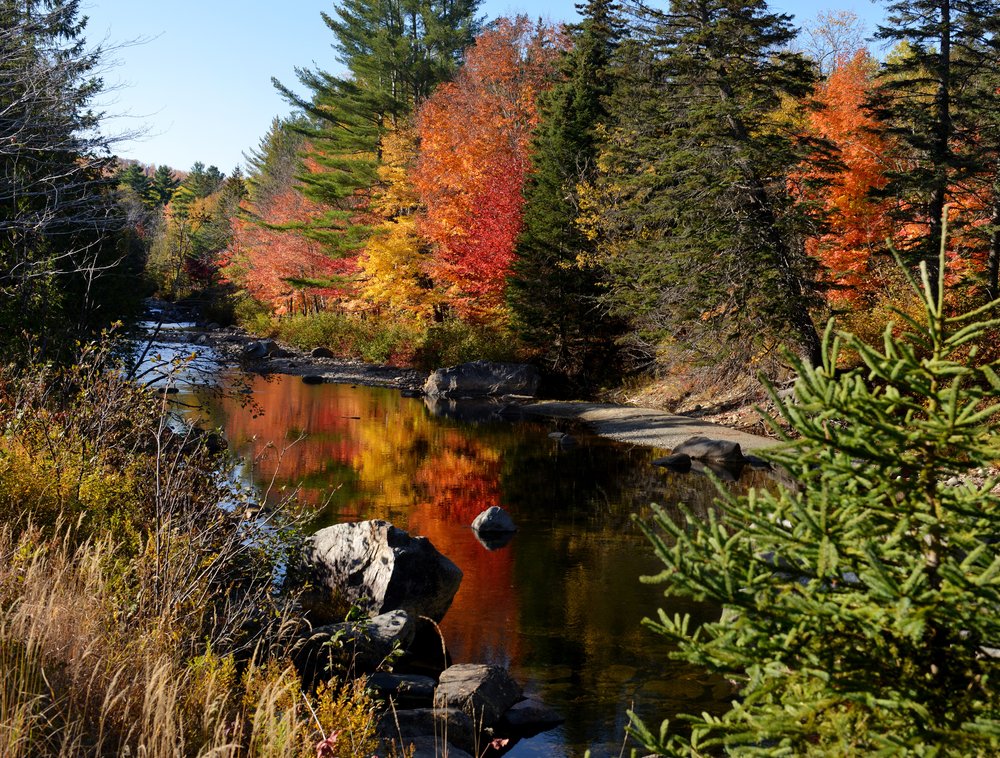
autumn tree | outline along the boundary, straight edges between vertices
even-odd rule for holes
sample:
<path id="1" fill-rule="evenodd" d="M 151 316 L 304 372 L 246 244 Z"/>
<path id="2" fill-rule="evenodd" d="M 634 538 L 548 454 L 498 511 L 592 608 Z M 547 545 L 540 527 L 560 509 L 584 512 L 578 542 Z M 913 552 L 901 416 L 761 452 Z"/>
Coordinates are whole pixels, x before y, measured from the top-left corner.
<path id="1" fill-rule="evenodd" d="M 269 306 L 277 313 L 308 312 L 316 308 L 317 298 L 341 294 L 343 278 L 352 274 L 352 259 L 339 259 L 328 256 L 322 244 L 303 232 L 324 210 L 291 186 L 270 197 L 267 203 L 261 206 L 245 204 L 243 213 L 233 219 L 231 240 L 224 256 L 224 275 L 245 289 L 256 300 Z"/>
<path id="2" fill-rule="evenodd" d="M 434 246 L 431 276 L 460 314 L 475 318 L 498 315 L 503 308 L 506 285 L 522 220 L 524 178 L 530 168 L 530 143 L 538 118 L 536 103 L 539 93 L 549 85 L 556 58 L 552 28 L 533 24 L 523 17 L 502 19 L 478 37 L 455 81 L 440 86 L 419 111 L 418 128 L 421 150 L 412 179 L 426 211 L 420 230 Z"/>
<path id="3" fill-rule="evenodd" d="M 990 0 L 899 0 L 887 3 L 887 22 L 878 28 L 877 38 L 906 45 L 904 54 L 892 56 L 885 62 L 881 84 L 872 100 L 874 111 L 889 131 L 907 150 L 911 165 L 893 173 L 886 191 L 902 199 L 912 211 L 907 221 L 921 224 L 926 233 L 915 236 L 917 243 L 901 247 L 912 261 L 926 261 L 933 279 L 938 275 L 937 264 L 945 207 L 953 197 L 953 191 L 977 174 L 996 172 L 994 141 L 981 139 L 978 127 L 980 114 L 1000 110 L 1000 92 L 995 84 L 1000 81 L 1000 3 Z"/>
<path id="4" fill-rule="evenodd" d="M 585 236 L 577 222 L 580 212 L 578 187 L 593 182 L 597 173 L 598 132 L 608 119 L 605 104 L 613 85 L 609 63 L 622 28 L 611 0 L 593 0 L 579 7 L 583 21 L 570 29 L 572 48 L 561 58 L 558 82 L 540 97 L 540 121 L 532 144 L 532 168 L 525 187 L 524 228 L 518 240 L 510 283 L 509 300 L 517 327 L 525 342 L 541 352 L 546 363 L 554 370 L 576 376 L 594 376 L 602 355 L 606 356 L 611 337 L 603 309 L 598 302 L 599 272 L 592 263 L 594 242 Z"/>
<path id="5" fill-rule="evenodd" d="M 809 111 L 809 126 L 814 134 L 830 143 L 837 150 L 838 166 L 808 164 L 801 179 L 803 185 L 815 188 L 802 190 L 809 198 L 822 204 L 826 221 L 822 235 L 810 238 L 806 249 L 821 262 L 821 278 L 829 288 L 830 299 L 836 301 L 852 300 L 858 295 L 875 292 L 881 286 L 871 263 L 879 253 L 887 254 L 885 242 L 894 233 L 890 216 L 895 205 L 883 194 L 890 172 L 898 165 L 893 160 L 895 149 L 879 123 L 865 108 L 878 65 L 863 47 L 850 55 L 841 55 L 832 68 L 827 79 L 817 85 L 814 98 L 819 107 Z"/>
<path id="6" fill-rule="evenodd" d="M 302 231 L 323 244 L 331 255 L 342 256 L 358 252 L 370 231 L 371 220 L 364 215 L 365 196 L 378 179 L 382 137 L 388 129 L 400 126 L 435 86 L 454 72 L 476 29 L 475 13 L 479 0 L 344 0 L 332 16 L 323 13 L 323 20 L 335 36 L 334 49 L 348 73 L 341 78 L 321 70 L 297 69 L 298 78 L 310 94 L 305 99 L 275 80 L 279 92 L 309 118 L 300 130 L 310 144 L 306 172 L 299 174 L 303 193 L 325 210 Z"/>
<path id="7" fill-rule="evenodd" d="M 609 275 L 607 301 L 612 313 L 628 319 L 653 354 L 664 343 L 710 352 L 713 363 L 734 355 L 741 366 L 763 347 L 782 342 L 814 363 L 819 360 L 819 339 L 811 318 L 813 265 L 802 244 L 810 223 L 789 192 L 788 174 L 806 158 L 807 144 L 773 118 L 783 95 L 796 100 L 810 93 L 815 73 L 806 58 L 787 49 L 795 34 L 788 16 L 770 12 L 762 0 L 752 2 L 675 0 L 665 13 L 638 6 L 629 44 L 622 47 L 619 65 L 625 76 L 610 103 L 614 122 L 601 159 L 604 171 L 596 199 L 588 201 L 591 233 L 599 236 Z"/>
<path id="8" fill-rule="evenodd" d="M 372 199 L 372 210 L 382 221 L 372 232 L 359 263 L 362 280 L 360 290 L 362 297 L 377 307 L 385 307 L 395 314 L 407 315 L 426 320 L 432 315 L 440 300 L 429 274 L 429 247 L 418 231 L 417 220 L 421 205 L 409 174 L 417 157 L 416 132 L 412 127 L 404 126 L 386 134 L 383 140 L 382 162 L 378 170 L 379 186 Z"/>

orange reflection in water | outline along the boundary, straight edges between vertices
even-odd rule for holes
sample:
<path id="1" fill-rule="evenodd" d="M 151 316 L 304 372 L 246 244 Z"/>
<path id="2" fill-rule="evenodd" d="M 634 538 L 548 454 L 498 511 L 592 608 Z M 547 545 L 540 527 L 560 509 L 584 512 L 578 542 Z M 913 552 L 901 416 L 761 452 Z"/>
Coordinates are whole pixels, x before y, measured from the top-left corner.
<path id="1" fill-rule="evenodd" d="M 517 593 L 513 583 L 516 540 L 503 549 L 491 552 L 480 544 L 469 526 L 477 514 L 494 505 L 501 505 L 502 450 L 474 426 L 457 426 L 433 417 L 419 400 L 401 398 L 398 392 L 336 385 L 305 385 L 298 378 L 283 376 L 267 380 L 259 376 L 252 381 L 253 398 L 263 413 L 250 415 L 233 398 L 223 398 L 210 410 L 214 422 L 224 428 L 227 438 L 247 460 L 253 460 L 253 480 L 274 498 L 297 489 L 300 501 L 321 509 L 326 523 L 382 517 L 413 533 L 427 536 L 439 551 L 456 563 L 464 573 L 463 583 L 441 627 L 455 661 L 497 662 L 515 666 L 520 658 Z"/>

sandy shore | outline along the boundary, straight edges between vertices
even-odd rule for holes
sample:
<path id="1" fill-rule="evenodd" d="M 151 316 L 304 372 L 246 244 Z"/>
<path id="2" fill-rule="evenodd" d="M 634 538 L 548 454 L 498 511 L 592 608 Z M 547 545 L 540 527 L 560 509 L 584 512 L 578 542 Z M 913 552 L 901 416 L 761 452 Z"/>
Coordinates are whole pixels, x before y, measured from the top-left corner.
<path id="1" fill-rule="evenodd" d="M 700 436 L 739 443 L 744 453 L 759 450 L 776 445 L 777 440 L 747 433 L 702 420 L 669 413 L 663 411 L 621 405 L 565 401 L 539 401 L 525 406 L 524 411 L 528 414 L 560 419 L 568 419 L 585 423 L 599 435 L 620 441 L 645 446 L 672 449 L 691 437 Z"/>

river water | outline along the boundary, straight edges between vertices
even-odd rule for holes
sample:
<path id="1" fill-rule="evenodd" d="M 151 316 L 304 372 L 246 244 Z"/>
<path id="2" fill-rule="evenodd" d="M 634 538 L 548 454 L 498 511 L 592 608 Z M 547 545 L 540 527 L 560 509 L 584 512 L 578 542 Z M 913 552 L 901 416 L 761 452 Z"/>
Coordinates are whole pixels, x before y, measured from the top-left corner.
<path id="1" fill-rule="evenodd" d="M 237 397 L 204 396 L 202 402 L 208 422 L 223 429 L 232 448 L 246 459 L 245 474 L 272 501 L 295 492 L 314 514 L 315 526 L 379 517 L 429 540 L 465 572 L 461 588 L 441 626 L 454 661 L 505 664 L 529 694 L 557 709 L 566 718 L 562 726 L 517 744 L 509 754 L 515 756 L 620 755 L 630 708 L 652 724 L 678 713 L 725 710 L 727 684 L 669 658 L 666 643 L 640 623 L 663 605 L 668 612 L 691 612 L 697 619 L 712 616 L 713 609 L 662 597 L 662 588 L 639 583 L 639 576 L 656 572 L 659 565 L 648 542 L 631 520 L 631 514 L 648 515 L 652 501 L 669 507 L 683 501 L 702 514 L 711 506 L 714 490 L 704 476 L 671 474 L 650 464 L 665 451 L 614 443 L 573 428 L 574 445 L 565 445 L 549 437 L 556 422 L 470 422 L 434 415 L 422 399 L 405 398 L 393 390 L 330 384 L 306 385 L 297 377 L 252 378 L 247 392 Z M 469 526 L 477 514 L 495 504 L 507 509 L 520 529 L 508 545 L 492 552 L 481 545 Z M 761 483 L 753 473 L 734 487 Z"/>

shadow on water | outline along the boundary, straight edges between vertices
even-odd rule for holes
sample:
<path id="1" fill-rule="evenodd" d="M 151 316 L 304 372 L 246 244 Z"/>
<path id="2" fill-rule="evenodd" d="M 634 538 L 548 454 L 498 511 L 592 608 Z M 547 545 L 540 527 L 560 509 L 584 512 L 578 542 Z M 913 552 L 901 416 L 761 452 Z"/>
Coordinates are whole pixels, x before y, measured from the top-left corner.
<path id="1" fill-rule="evenodd" d="M 549 437 L 555 423 L 482 421 L 481 409 L 429 409 L 421 399 L 403 398 L 397 391 L 326 384 L 309 386 L 292 376 L 252 380 L 253 397 L 263 414 L 250 412 L 233 399 L 214 397 L 204 403 L 212 423 L 223 428 L 234 449 L 254 464 L 247 467 L 255 483 L 276 498 L 298 488 L 301 499 L 315 509 L 315 526 L 379 517 L 429 539 L 464 571 L 464 581 L 442 626 L 455 662 L 490 662 L 508 665 L 527 692 L 559 710 L 567 720 L 561 727 L 518 744 L 510 755 L 618 755 L 630 707 L 652 722 L 679 713 L 724 710 L 727 684 L 669 659 L 665 644 L 640 623 L 665 601 L 659 588 L 639 583 L 638 576 L 657 572 L 658 564 L 648 543 L 632 522 L 631 513 L 648 514 L 650 502 L 670 507 L 683 502 L 700 514 L 710 509 L 715 490 L 703 475 L 674 473 L 650 465 L 666 451 L 618 444 L 576 430 L 574 446 Z M 477 514 L 494 504 L 506 508 L 520 528 L 508 545 L 489 551 L 468 527 Z M 667 612 L 690 612 L 699 619 L 711 617 L 714 609 L 671 600 Z M 763 474 L 748 471 L 734 487 L 766 484 Z"/>

